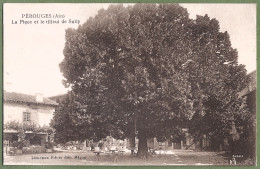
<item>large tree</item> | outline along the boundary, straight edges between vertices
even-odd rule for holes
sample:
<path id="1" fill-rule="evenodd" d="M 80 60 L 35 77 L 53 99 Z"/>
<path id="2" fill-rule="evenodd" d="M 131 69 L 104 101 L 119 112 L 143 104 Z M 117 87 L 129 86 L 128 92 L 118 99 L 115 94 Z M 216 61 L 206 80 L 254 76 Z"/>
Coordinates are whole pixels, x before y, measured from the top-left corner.
<path id="1" fill-rule="evenodd" d="M 142 156 L 147 154 L 147 138 L 157 137 L 160 141 L 173 136 L 183 127 L 189 127 L 196 133 L 202 133 L 201 122 L 207 122 L 207 118 L 219 119 L 219 124 L 230 115 L 231 122 L 239 108 L 237 92 L 243 88 L 246 81 L 246 69 L 237 63 L 237 51 L 231 47 L 230 39 L 227 32 L 223 33 L 219 31 L 219 22 L 215 19 L 211 19 L 207 16 L 199 16 L 194 20 L 190 19 L 187 10 L 177 4 L 137 4 L 132 6 L 114 5 L 109 6 L 107 10 L 100 10 L 94 18 L 90 18 L 76 29 L 66 29 L 66 42 L 64 50 L 64 59 L 60 65 L 64 78 L 64 86 L 70 86 L 73 94 L 72 102 L 77 107 L 69 112 L 75 116 L 77 123 L 95 130 L 82 137 L 89 138 L 94 135 L 99 139 L 111 134 L 114 138 L 139 137 L 138 155 Z M 207 132 L 216 130 L 212 124 L 206 123 Z M 61 106 L 69 106 L 65 104 Z"/>

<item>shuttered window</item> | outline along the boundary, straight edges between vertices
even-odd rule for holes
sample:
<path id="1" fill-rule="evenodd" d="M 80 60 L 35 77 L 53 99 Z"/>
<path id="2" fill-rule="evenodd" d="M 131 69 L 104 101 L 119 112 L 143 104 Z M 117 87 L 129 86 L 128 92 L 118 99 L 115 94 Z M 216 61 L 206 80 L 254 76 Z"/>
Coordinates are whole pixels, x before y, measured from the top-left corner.
<path id="1" fill-rule="evenodd" d="M 24 112 L 23 115 L 23 121 L 26 122 L 30 122 L 31 120 L 31 114 L 27 112 Z"/>

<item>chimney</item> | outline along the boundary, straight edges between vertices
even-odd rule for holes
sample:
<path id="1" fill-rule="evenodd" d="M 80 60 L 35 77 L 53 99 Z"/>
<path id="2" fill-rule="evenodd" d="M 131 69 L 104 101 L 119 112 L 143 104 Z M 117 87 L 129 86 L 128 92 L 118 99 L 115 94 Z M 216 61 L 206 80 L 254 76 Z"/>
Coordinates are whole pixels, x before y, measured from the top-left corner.
<path id="1" fill-rule="evenodd" d="M 36 102 L 42 103 L 43 101 L 43 94 L 37 93 L 35 94 Z"/>

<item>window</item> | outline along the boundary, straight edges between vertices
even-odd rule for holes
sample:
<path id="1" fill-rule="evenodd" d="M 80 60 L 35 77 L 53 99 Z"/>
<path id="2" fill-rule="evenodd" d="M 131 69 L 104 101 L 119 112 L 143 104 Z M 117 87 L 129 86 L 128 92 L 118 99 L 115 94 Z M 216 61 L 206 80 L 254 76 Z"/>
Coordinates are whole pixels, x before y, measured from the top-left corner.
<path id="1" fill-rule="evenodd" d="M 23 121 L 26 122 L 30 122 L 31 120 L 31 114 L 27 112 L 24 112 L 23 115 Z"/>

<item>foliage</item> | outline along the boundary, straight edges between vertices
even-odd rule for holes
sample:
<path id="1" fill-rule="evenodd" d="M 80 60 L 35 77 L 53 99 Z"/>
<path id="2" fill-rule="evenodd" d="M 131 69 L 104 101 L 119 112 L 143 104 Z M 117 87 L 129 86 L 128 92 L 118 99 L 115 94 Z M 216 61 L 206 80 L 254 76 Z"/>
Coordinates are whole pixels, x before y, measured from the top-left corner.
<path id="1" fill-rule="evenodd" d="M 181 128 L 188 127 L 194 134 L 195 139 L 200 137 L 204 133 L 216 133 L 221 134 L 237 116 L 241 117 L 246 110 L 241 110 L 237 93 L 243 89 L 247 81 L 245 68 L 237 62 L 237 51 L 232 48 L 228 32 L 219 32 L 219 22 L 215 19 L 211 19 L 207 16 L 197 16 L 196 20 L 189 19 L 187 10 L 176 4 L 137 4 L 133 6 L 112 5 L 106 10 L 100 10 L 98 14 L 76 29 L 67 29 L 64 53 L 65 58 L 60 65 L 61 70 L 65 78 L 64 85 L 71 88 L 70 96 L 55 112 L 55 116 L 52 124 L 59 136 L 59 140 L 80 139 L 92 138 L 99 140 L 109 135 L 120 139 L 137 135 L 139 139 L 139 150 L 147 151 L 146 139 L 156 137 L 160 140 L 169 139 L 179 134 Z"/>
<path id="2" fill-rule="evenodd" d="M 14 141 L 12 144 L 12 147 L 17 147 L 18 145 L 18 141 Z"/>
<path id="3" fill-rule="evenodd" d="M 10 130 L 10 129 L 19 131 L 21 128 L 24 132 L 29 131 L 31 131 L 36 133 L 41 132 L 53 133 L 53 129 L 51 127 L 47 126 L 37 126 L 36 124 L 32 123 L 22 123 L 15 121 L 10 121 L 4 124 L 4 129 L 9 130 Z"/>
<path id="4" fill-rule="evenodd" d="M 52 143 L 48 142 L 45 142 L 44 145 L 45 148 L 48 149 L 52 149 L 53 147 Z"/>
<path id="5" fill-rule="evenodd" d="M 24 142 L 22 141 L 15 141 L 12 143 L 12 147 L 16 147 L 17 149 L 22 150 L 24 146 L 25 147 L 26 146 Z"/>
<path id="6" fill-rule="evenodd" d="M 21 124 L 19 122 L 15 121 L 11 121 L 6 123 L 3 125 L 3 127 L 5 130 L 8 129 L 19 130 L 17 129 L 21 128 Z"/>
<path id="7" fill-rule="evenodd" d="M 79 140 L 82 141 L 86 139 L 90 136 L 93 136 L 95 131 L 91 126 L 86 123 L 84 126 L 80 121 L 81 120 L 82 121 L 83 119 L 78 118 L 77 114 L 79 110 L 77 106 L 71 99 L 71 94 L 70 94 L 59 104 L 60 105 L 56 108 L 54 117 L 51 122 L 51 126 L 55 129 L 56 136 L 55 134 L 55 142 L 60 143 L 65 143 L 71 141 L 75 141 Z"/>
<path id="8" fill-rule="evenodd" d="M 36 146 L 32 147 L 27 147 L 23 149 L 23 154 L 30 154 L 45 153 L 46 152 L 46 148 L 45 148 L 41 146 Z"/>
<path id="9" fill-rule="evenodd" d="M 18 149 L 22 150 L 24 146 L 25 147 L 26 146 L 24 142 L 23 141 L 19 141 L 18 144 L 17 149 Z"/>
<path id="10" fill-rule="evenodd" d="M 26 135 L 24 130 L 20 128 L 19 130 L 18 128 L 18 141 L 25 141 L 25 139 Z"/>

